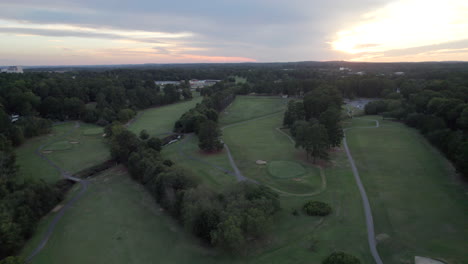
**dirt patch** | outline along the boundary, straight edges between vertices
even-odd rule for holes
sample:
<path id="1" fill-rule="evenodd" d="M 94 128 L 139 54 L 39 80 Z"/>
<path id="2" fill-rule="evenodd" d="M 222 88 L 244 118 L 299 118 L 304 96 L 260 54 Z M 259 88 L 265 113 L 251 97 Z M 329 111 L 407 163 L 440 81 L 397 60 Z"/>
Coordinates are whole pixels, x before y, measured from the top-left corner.
<path id="1" fill-rule="evenodd" d="M 300 178 L 293 178 L 293 180 L 297 182 L 301 182 L 303 180 Z"/>
<path id="2" fill-rule="evenodd" d="M 256 163 L 258 165 L 266 165 L 267 163 L 267 161 L 261 160 L 257 160 Z"/>
<path id="3" fill-rule="evenodd" d="M 390 238 L 390 236 L 389 235 L 385 233 L 380 233 L 382 234 L 378 234 L 376 237 L 377 242 L 382 242 Z"/>
<path id="4" fill-rule="evenodd" d="M 445 264 L 444 262 L 437 260 L 429 258 L 417 256 L 415 256 L 415 264 Z"/>
<path id="5" fill-rule="evenodd" d="M 64 205 L 61 204 L 57 205 L 57 206 L 53 208 L 52 212 L 55 213 L 59 211 L 64 207 L 62 206 Z"/>
<path id="6" fill-rule="evenodd" d="M 41 152 L 44 154 L 49 154 L 53 152 L 54 151 L 49 150 L 45 150 Z"/>
<path id="7" fill-rule="evenodd" d="M 78 141 L 69 141 L 70 144 L 77 144 L 80 142 Z"/>

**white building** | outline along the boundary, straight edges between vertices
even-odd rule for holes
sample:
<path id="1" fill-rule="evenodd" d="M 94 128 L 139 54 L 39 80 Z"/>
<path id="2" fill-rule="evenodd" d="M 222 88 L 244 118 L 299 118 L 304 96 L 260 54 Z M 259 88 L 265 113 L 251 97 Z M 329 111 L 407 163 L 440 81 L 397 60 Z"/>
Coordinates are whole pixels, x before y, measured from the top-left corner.
<path id="1" fill-rule="evenodd" d="M 10 66 L 5 69 L 2 69 L 1 72 L 10 73 L 23 73 L 23 70 L 21 66 Z"/>
<path id="2" fill-rule="evenodd" d="M 155 81 L 155 83 L 157 86 L 161 86 L 172 85 L 176 86 L 180 85 L 182 81 Z"/>

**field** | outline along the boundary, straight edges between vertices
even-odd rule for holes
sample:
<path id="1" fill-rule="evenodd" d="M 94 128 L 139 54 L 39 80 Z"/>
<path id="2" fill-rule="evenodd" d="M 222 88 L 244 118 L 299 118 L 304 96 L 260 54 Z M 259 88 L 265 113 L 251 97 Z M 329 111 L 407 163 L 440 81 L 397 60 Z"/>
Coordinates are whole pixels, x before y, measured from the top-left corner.
<path id="1" fill-rule="evenodd" d="M 207 263 L 318 263 L 331 252 L 338 249 L 352 253 L 367 263 L 371 260 L 368 253 L 364 222 L 359 195 L 343 152 L 335 152 L 336 165 L 324 169 L 327 179 L 327 188 L 315 195 L 302 196 L 290 195 L 281 196 L 282 210 L 275 218 L 272 235 L 265 240 L 264 250 L 254 252 L 248 257 L 234 257 L 200 246 L 197 240 L 188 235 L 171 219 L 162 212 L 154 201 L 141 186 L 133 182 L 125 172 L 118 168 L 110 170 L 91 180 L 89 190 L 65 215 L 43 251 L 31 263 Z M 220 187 L 235 182 L 235 178 L 203 163 L 192 160 L 183 155 L 179 151 L 206 162 L 231 169 L 224 152 L 217 155 L 208 155 L 198 152 L 196 137 L 187 137 L 185 141 L 170 145 L 164 149 L 164 155 L 170 155 L 178 164 L 195 173 L 208 185 Z M 300 151 L 294 149 L 288 137 L 276 129 L 281 123 L 281 113 L 254 122 L 259 134 L 269 134 L 261 144 L 275 145 L 280 140 L 280 146 L 289 149 L 278 160 L 293 161 L 308 169 L 317 186 L 321 185 L 318 169 L 301 158 Z M 301 212 L 297 217 L 290 213 L 295 209 L 299 209 L 307 201 L 311 199 L 325 201 L 331 204 L 334 210 L 333 214 L 325 218 L 304 216 Z M 53 213 L 42 221 L 37 234 L 24 249 L 22 254 L 27 255 L 38 241 Z M 243 133 L 228 140 L 236 141 L 239 146 L 253 143 Z M 245 126 L 249 128 L 250 122 L 226 128 L 225 133 L 231 133 Z M 270 160 L 271 149 L 267 148 L 256 152 L 265 159 Z M 278 180 L 268 175 L 266 165 L 262 169 L 266 176 L 265 182 L 273 184 Z M 252 164 L 246 165 L 244 174 L 249 177 L 255 177 L 249 170 L 250 165 L 257 166 L 254 159 Z M 233 154 L 237 162 L 243 154 L 233 148 Z M 242 114 L 248 118 L 256 117 L 259 113 L 251 112 Z M 280 169 L 292 164 L 279 162 Z M 296 189 L 307 191 L 314 191 L 299 186 L 299 181 Z M 296 160 L 291 155 L 300 155 Z M 253 154 L 248 152 L 250 161 Z M 234 142 L 226 142 L 234 146 Z"/>
<path id="2" fill-rule="evenodd" d="M 275 216 L 270 235 L 262 242 L 262 246 L 247 257 L 234 257 L 202 245 L 162 211 L 142 186 L 132 181 L 122 166 L 113 168 L 92 179 L 87 193 L 68 210 L 44 249 L 31 263 L 262 263 L 319 263 L 332 252 L 338 250 L 347 252 L 359 257 L 362 263 L 374 263 L 369 251 L 364 214 L 360 195 L 345 152 L 341 148 L 331 152 L 331 162 L 319 166 L 308 160 L 302 150 L 296 149 L 285 131 L 280 130 L 286 100 L 268 97 L 238 96 L 220 117 L 223 128 L 223 140 L 229 147 L 236 163 L 244 176 L 271 187 L 280 194 L 282 210 Z M 395 122 L 381 120 L 381 127 L 372 129 L 376 122 L 366 119 L 351 119 L 344 122 L 344 126 L 356 128 L 346 132 L 350 148 L 370 200 L 373 212 L 379 252 L 385 263 L 412 263 L 415 255 L 442 259 L 451 264 L 467 263 L 465 254 L 468 216 L 466 195 L 456 180 L 448 163 L 415 131 Z M 207 154 L 199 151 L 197 137 L 187 134 L 182 141 L 164 147 L 163 155 L 197 176 L 202 183 L 221 191 L 226 186 L 236 182 L 225 150 L 216 154 Z M 192 101 L 148 110 L 129 128 L 136 132 L 144 128 L 155 136 L 174 124 L 180 111 L 195 103 Z M 71 144 L 71 149 L 53 151 L 47 155 L 72 170 L 71 162 L 84 152 L 81 146 L 87 137 L 103 140 L 100 135 L 86 136 L 86 132 L 95 128 L 82 125 L 79 136 L 70 136 L 53 145 L 57 149 Z M 309 200 L 324 201 L 332 206 L 332 214 L 326 217 L 310 217 L 301 212 L 302 205 Z M 21 253 L 26 256 L 38 242 L 54 214 L 53 211 L 42 220 L 37 232 Z M 45 136 L 41 141 L 28 141 L 30 149 L 34 149 L 73 128 L 73 123 L 54 127 L 54 136 Z M 69 194 L 69 198 L 78 191 L 76 187 Z M 256 164 L 257 160 L 267 161 L 264 165 Z M 296 216 L 292 214 L 295 209 L 300 213 Z M 70 144 L 73 139 L 81 143 Z M 65 154 L 76 150 L 78 154 Z"/>
<path id="3" fill-rule="evenodd" d="M 122 167 L 117 167 L 106 171 L 91 180 L 88 191 L 73 207 L 68 210 L 58 225 L 43 251 L 36 256 L 31 263 L 37 264 L 48 263 L 78 263 L 115 263 L 204 263 L 211 258 L 215 264 L 215 253 L 199 245 L 195 239 L 189 236 L 169 217 L 156 205 L 152 197 L 146 192 L 142 186 L 132 180 Z M 35 237 L 32 238 L 24 249 L 22 254 L 27 255 L 38 242 L 41 234 L 46 230 L 46 225 L 54 214 L 52 213 L 42 220 Z M 73 195 L 74 191 L 69 194 Z"/>
<path id="4" fill-rule="evenodd" d="M 79 127 L 75 127 L 75 122 L 68 122 L 53 126 L 52 132 L 50 134 L 37 137 L 28 140 L 16 150 L 18 164 L 20 167 L 19 175 L 23 178 L 43 179 L 48 182 L 54 182 L 62 178 L 58 172 L 35 152 L 40 151 L 46 157 L 60 167 L 72 173 L 74 173 L 109 159 L 109 152 L 103 140 L 102 133 L 91 135 L 86 135 L 86 131 L 100 129 L 102 132 L 102 128 L 88 124 L 80 123 Z"/>
<path id="5" fill-rule="evenodd" d="M 461 188 L 461 183 L 456 180 L 453 170 L 445 159 L 416 131 L 396 122 L 383 121 L 378 117 L 373 117 L 379 119 L 381 127 L 377 128 L 354 129 L 347 132 L 348 136 L 348 143 L 359 170 L 373 210 L 376 233 L 383 240 L 378 246 L 379 251 L 385 263 L 408 263 L 416 256 L 424 256 L 443 260 L 447 263 L 468 263 L 468 257 L 466 251 L 468 232 L 467 226 L 468 220 L 468 206 L 466 194 Z M 356 119 L 352 122 L 359 126 L 370 126 L 372 122 Z"/>
<path id="6" fill-rule="evenodd" d="M 252 119 L 252 118 L 259 117 L 270 114 L 283 111 L 286 106 L 286 101 L 278 99 L 281 97 L 271 97 L 263 96 L 265 97 L 251 96 L 237 96 L 234 102 L 224 111 L 220 120 L 220 124 L 221 126 L 235 123 Z"/>
<path id="7" fill-rule="evenodd" d="M 174 124 L 181 115 L 185 112 L 194 107 L 197 103 L 201 102 L 202 98 L 203 97 L 197 96 L 191 100 L 177 103 L 165 106 L 157 107 L 148 109 L 140 112 L 137 116 L 136 120 L 130 124 L 129 129 L 130 130 L 138 135 L 142 129 L 146 129 L 150 136 L 156 136 L 161 135 L 172 132 L 174 127 Z"/>

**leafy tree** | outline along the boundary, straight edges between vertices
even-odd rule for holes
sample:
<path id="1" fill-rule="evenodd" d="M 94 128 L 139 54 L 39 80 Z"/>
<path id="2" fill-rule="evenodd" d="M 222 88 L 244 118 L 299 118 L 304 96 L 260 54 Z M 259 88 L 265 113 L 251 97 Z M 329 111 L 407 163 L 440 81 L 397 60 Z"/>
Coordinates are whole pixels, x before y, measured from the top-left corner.
<path id="1" fill-rule="evenodd" d="M 148 147 L 153 149 L 159 152 L 161 150 L 162 146 L 162 142 L 159 138 L 151 137 L 146 143 Z"/>
<path id="2" fill-rule="evenodd" d="M 297 122 L 294 126 L 294 138 L 296 142 L 296 147 L 300 147 L 307 151 L 307 157 L 312 156 L 315 163 L 317 158 L 324 159 L 328 159 L 328 154 L 327 152 L 329 144 L 329 140 L 325 126 L 319 123 L 315 120 L 311 120 L 310 122 Z"/>
<path id="3" fill-rule="evenodd" d="M 149 135 L 146 129 L 144 129 L 140 131 L 139 138 L 142 140 L 147 140 L 149 137 Z"/>
<path id="4" fill-rule="evenodd" d="M 344 135 L 343 130 L 340 124 L 341 117 L 341 113 L 340 112 L 337 108 L 333 107 L 329 107 L 327 110 L 320 115 L 320 123 L 324 125 L 327 131 L 328 139 L 328 143 L 330 147 L 336 147 L 340 145 Z"/>
<path id="5" fill-rule="evenodd" d="M 217 123 L 213 121 L 209 120 L 206 121 L 202 123 L 201 122 L 200 128 L 198 132 L 199 144 L 200 149 L 204 150 L 205 151 L 218 151 L 222 149 L 223 145 L 219 139 L 221 132 L 217 125 Z"/>

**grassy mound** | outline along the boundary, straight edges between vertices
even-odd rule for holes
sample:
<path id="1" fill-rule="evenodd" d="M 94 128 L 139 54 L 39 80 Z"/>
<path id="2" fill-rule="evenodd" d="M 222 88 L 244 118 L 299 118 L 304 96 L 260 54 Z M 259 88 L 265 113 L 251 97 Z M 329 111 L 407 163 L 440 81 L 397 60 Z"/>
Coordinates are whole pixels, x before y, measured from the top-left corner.
<path id="1" fill-rule="evenodd" d="M 273 177 L 280 178 L 292 178 L 301 176 L 307 173 L 303 166 L 295 162 L 287 161 L 273 161 L 269 163 L 268 164 L 268 171 Z"/>
<path id="2" fill-rule="evenodd" d="M 86 135 L 90 136 L 93 135 L 99 135 L 104 133 L 103 130 L 103 128 L 99 127 L 95 128 L 91 128 L 84 130 L 83 134 Z"/>
<path id="3" fill-rule="evenodd" d="M 48 151 L 54 151 L 67 150 L 72 148 L 72 145 L 67 141 L 57 141 L 59 142 L 55 142 L 45 147 L 44 149 Z"/>

